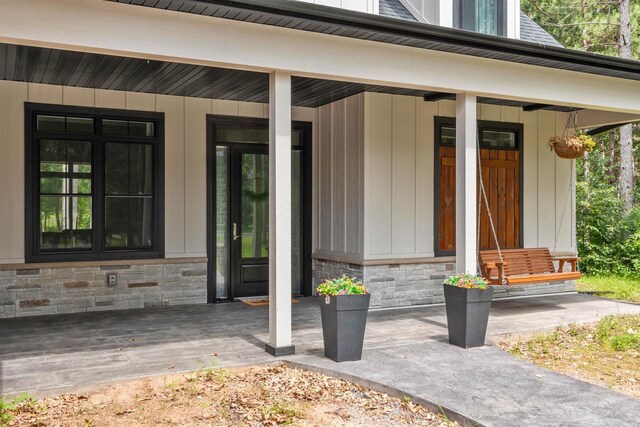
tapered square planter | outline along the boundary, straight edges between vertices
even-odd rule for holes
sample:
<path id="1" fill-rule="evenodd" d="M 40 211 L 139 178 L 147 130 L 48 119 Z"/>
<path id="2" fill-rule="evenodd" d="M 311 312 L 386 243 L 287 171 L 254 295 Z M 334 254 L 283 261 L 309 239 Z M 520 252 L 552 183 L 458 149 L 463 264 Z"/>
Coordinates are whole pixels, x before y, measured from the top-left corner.
<path id="1" fill-rule="evenodd" d="M 325 356 L 337 362 L 356 361 L 361 359 L 370 298 L 370 294 L 362 295 L 340 295 L 320 298 L 322 323 L 325 352 Z"/>
<path id="2" fill-rule="evenodd" d="M 443 285 L 446 304 L 446 310 L 449 338 L 449 342 L 460 347 L 465 348 L 481 347 L 485 344 L 486 332 L 493 294 L 493 288 L 489 287 L 486 289 L 470 289 L 447 285 Z"/>

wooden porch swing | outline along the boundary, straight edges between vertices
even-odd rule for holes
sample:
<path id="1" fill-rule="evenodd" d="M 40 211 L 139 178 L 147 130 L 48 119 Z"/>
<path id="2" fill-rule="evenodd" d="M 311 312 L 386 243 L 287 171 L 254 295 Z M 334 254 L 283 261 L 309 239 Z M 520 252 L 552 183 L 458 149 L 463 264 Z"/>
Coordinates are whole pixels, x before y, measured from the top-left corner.
<path id="1" fill-rule="evenodd" d="M 493 285 L 522 285 L 556 281 L 573 280 L 580 278 L 581 274 L 577 269 L 578 257 L 552 257 L 550 250 L 546 248 L 534 248 L 501 250 L 494 224 L 483 180 L 482 167 L 480 152 L 480 136 L 478 132 L 477 143 L 477 156 L 479 176 L 479 187 L 480 197 L 484 203 L 478 203 L 478 225 L 480 221 L 482 204 L 484 204 L 497 250 L 480 250 L 480 227 L 478 227 L 477 245 L 478 261 L 481 275 Z M 572 163 L 570 180 L 565 199 L 565 203 L 559 225 L 555 236 L 554 253 L 556 249 L 560 231 L 565 214 L 569 197 L 571 193 L 574 176 L 573 163 Z M 564 268 L 568 263 L 571 267 L 570 271 L 565 272 Z M 558 262 L 557 269 L 553 262 Z"/>

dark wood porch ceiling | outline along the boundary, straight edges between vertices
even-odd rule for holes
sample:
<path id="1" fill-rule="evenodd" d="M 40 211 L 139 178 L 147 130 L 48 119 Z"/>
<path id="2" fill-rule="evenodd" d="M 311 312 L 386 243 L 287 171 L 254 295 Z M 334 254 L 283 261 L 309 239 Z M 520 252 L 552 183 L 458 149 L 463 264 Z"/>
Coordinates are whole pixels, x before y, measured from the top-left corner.
<path id="1" fill-rule="evenodd" d="M 161 94 L 168 95 L 267 103 L 269 98 L 268 75 L 264 73 L 151 60 L 0 43 L 0 80 L 6 80 L 78 87 Z M 455 95 L 451 94 L 393 87 L 299 77 L 293 76 L 292 81 L 292 102 L 293 106 L 316 107 L 363 92 L 372 92 L 422 97 L 428 102 L 443 99 L 455 99 Z M 571 108 L 487 98 L 479 98 L 480 103 L 512 106 L 527 109 L 543 109 L 569 112 Z"/>

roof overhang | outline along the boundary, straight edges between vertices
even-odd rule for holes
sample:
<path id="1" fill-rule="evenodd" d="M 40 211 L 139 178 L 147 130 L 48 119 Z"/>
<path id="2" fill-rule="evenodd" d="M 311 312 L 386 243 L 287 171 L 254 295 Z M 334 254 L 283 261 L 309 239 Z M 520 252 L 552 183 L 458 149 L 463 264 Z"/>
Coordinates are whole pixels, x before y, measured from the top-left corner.
<path id="1" fill-rule="evenodd" d="M 640 81 L 640 61 L 630 60 L 528 42 L 398 19 L 290 0 L 107 0 L 116 2 L 259 24 L 392 44 L 511 62 Z"/>
<path id="2" fill-rule="evenodd" d="M 258 72 L 119 56 L 0 43 L 0 80 L 5 80 L 75 87 L 160 94 L 167 95 L 264 103 L 268 103 L 269 97 L 268 74 Z M 421 97 L 427 102 L 441 100 L 455 100 L 455 94 L 444 93 L 377 85 L 292 76 L 292 105 L 302 107 L 317 107 L 364 92 L 372 92 Z M 478 103 L 531 108 L 529 103 L 492 98 L 480 97 Z M 573 111 L 570 107 L 540 105 L 539 109 L 558 111 Z"/>

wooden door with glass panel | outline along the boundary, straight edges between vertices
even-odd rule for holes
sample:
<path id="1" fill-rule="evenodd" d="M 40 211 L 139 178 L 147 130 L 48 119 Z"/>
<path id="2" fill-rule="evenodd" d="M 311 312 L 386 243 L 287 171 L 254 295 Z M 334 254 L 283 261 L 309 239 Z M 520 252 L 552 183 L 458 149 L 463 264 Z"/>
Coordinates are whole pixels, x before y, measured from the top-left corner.
<path id="1" fill-rule="evenodd" d="M 522 140 L 523 130 L 521 124 L 481 121 L 478 125 L 481 137 L 480 152 L 483 178 L 487 197 L 497 236 L 501 248 L 522 248 L 522 229 L 521 225 L 522 211 L 521 194 L 522 172 Z M 456 196 L 455 167 L 456 145 L 455 119 L 436 118 L 436 166 L 435 170 L 437 219 L 435 237 L 436 254 L 439 256 L 455 254 L 456 212 L 455 200 Z M 495 240 L 492 233 L 486 208 L 483 204 L 480 219 L 480 249 L 496 249 Z M 478 189 L 478 203 L 483 203 Z"/>

